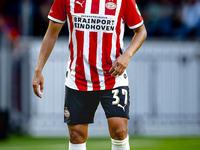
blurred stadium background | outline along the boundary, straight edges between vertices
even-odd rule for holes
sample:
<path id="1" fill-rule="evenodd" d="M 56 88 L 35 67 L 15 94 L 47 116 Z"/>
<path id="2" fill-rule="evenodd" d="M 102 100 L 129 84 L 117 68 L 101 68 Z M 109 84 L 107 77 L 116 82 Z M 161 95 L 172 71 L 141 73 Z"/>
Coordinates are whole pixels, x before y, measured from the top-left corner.
<path id="1" fill-rule="evenodd" d="M 129 127 L 129 133 L 131 137 L 131 149 L 178 149 L 200 149 L 200 139 L 195 137 L 200 137 L 200 0 L 136 0 L 142 15 L 144 19 L 148 34 L 148 38 L 140 49 L 133 57 L 127 69 L 129 75 L 131 98 L 131 105 Z M 68 54 L 68 31 L 67 24 L 65 24 L 56 43 L 55 48 L 43 71 L 45 79 L 45 88 L 42 100 L 37 98 L 32 91 L 32 81 L 43 37 L 46 31 L 48 24 L 47 15 L 54 0 L 1 0 L 0 3 L 0 141 L 0 149 L 14 150 L 33 149 L 33 147 L 26 145 L 39 145 L 36 149 L 62 149 L 66 147 L 68 134 L 67 128 L 63 121 L 64 85 Z M 89 127 L 89 140 L 93 141 L 93 145 L 101 145 L 94 148 L 90 144 L 88 149 L 109 149 L 110 145 L 106 119 L 101 107 L 98 108 L 95 118 L 95 123 Z M 125 46 L 129 45 L 131 36 L 134 33 L 126 27 L 125 36 Z M 139 138 L 141 137 L 154 137 L 152 138 Z M 54 142 L 54 146 L 48 145 Z M 15 135 L 26 135 L 20 137 Z M 180 139 L 174 137 L 185 137 Z M 167 139 L 162 137 L 172 137 Z M 24 146 L 26 147 L 20 147 L 20 144 Z M 101 146 L 105 144 L 105 148 Z"/>

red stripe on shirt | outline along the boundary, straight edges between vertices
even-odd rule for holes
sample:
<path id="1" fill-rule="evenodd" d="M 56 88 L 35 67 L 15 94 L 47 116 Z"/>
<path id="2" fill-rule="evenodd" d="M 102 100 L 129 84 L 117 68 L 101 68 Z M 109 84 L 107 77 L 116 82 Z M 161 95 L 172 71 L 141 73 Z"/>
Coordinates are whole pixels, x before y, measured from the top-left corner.
<path id="1" fill-rule="evenodd" d="M 120 56 L 120 40 L 121 26 L 121 19 L 120 14 L 117 20 L 118 21 L 116 27 L 117 40 L 116 45 L 116 58 Z"/>
<path id="2" fill-rule="evenodd" d="M 110 57 L 112 45 L 112 33 L 103 33 L 103 37 L 102 50 L 102 67 L 104 71 L 105 87 L 105 89 L 110 89 L 114 87 L 115 81 L 115 77 L 111 76 L 111 72 L 110 74 L 109 71 L 112 66 L 112 61 Z"/>
<path id="3" fill-rule="evenodd" d="M 70 34 L 70 38 L 71 36 L 69 45 L 70 51 L 70 66 L 69 64 L 70 72 L 72 68 L 71 68 L 73 60 L 74 60 L 74 56 L 73 45 L 73 41 L 72 37 L 73 27 L 72 17 L 70 13 L 68 13 L 68 17 L 70 24 L 70 32 L 71 30 Z"/>
<path id="4" fill-rule="evenodd" d="M 100 0 L 92 0 L 92 4 L 91 13 L 94 14 L 98 14 L 99 12 L 99 6 Z"/>
<path id="5" fill-rule="evenodd" d="M 113 42 L 112 39 L 113 34 L 111 33 L 103 33 L 103 37 L 102 50 L 102 67 L 104 71 L 105 87 L 105 89 L 112 89 L 114 87 L 115 81 L 115 77 L 111 76 L 111 72 L 110 74 L 109 71 L 112 66 L 112 61 L 110 55 L 111 57 L 111 51 Z M 109 9 L 109 7 L 106 7 L 105 10 L 105 15 L 115 15 L 116 11 L 116 7 L 115 9 Z M 107 0 L 105 2 L 105 4 L 106 4 L 111 2 L 111 1 Z M 115 0 L 113 1 L 112 1 L 112 3 L 116 4 L 117 1 Z"/>
<path id="6" fill-rule="evenodd" d="M 89 48 L 89 58 L 90 68 L 91 80 L 93 84 L 93 90 L 100 90 L 100 85 L 99 78 L 96 66 L 97 58 L 97 32 L 90 32 L 90 41 L 89 45 L 90 43 Z"/>
<path id="7" fill-rule="evenodd" d="M 85 76 L 84 66 L 83 57 L 83 51 L 84 35 L 84 31 L 76 31 L 76 39 L 78 43 L 77 46 L 77 57 L 76 62 L 75 73 L 76 71 L 75 76 L 75 82 L 79 90 L 84 91 L 88 90 L 87 89 L 87 82 Z"/>

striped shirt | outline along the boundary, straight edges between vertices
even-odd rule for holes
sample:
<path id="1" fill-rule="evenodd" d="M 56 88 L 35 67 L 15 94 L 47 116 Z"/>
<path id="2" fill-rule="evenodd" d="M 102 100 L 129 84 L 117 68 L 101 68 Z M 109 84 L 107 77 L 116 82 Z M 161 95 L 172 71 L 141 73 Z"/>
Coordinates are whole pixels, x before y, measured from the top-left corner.
<path id="1" fill-rule="evenodd" d="M 124 24 L 126 23 L 130 29 L 134 29 L 140 27 L 143 23 L 143 19 L 140 14 L 136 4 L 134 0 L 55 0 L 53 4 L 49 13 L 48 18 L 53 21 L 59 23 L 64 23 L 67 19 L 69 31 L 69 42 L 70 54 L 67 72 L 66 82 L 66 86 L 70 87 L 70 88 L 83 91 L 102 90 L 110 89 L 121 86 L 128 86 L 128 78 L 125 71 L 121 76 L 113 77 L 109 71 L 109 70 L 115 61 L 118 56 L 120 56 L 120 52 L 124 47 L 123 41 L 124 31 Z"/>

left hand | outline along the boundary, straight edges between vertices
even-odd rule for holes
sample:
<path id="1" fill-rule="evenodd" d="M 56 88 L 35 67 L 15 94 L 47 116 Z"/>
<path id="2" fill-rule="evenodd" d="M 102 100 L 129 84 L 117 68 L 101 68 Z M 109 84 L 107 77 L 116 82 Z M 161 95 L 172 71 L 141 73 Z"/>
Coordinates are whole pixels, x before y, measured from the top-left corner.
<path id="1" fill-rule="evenodd" d="M 114 77 L 122 75 L 125 70 L 127 67 L 129 63 L 131 57 L 127 54 L 125 53 L 124 53 L 118 57 L 115 61 L 112 67 L 110 68 L 109 73 L 112 73 L 111 76 L 116 76 Z"/>

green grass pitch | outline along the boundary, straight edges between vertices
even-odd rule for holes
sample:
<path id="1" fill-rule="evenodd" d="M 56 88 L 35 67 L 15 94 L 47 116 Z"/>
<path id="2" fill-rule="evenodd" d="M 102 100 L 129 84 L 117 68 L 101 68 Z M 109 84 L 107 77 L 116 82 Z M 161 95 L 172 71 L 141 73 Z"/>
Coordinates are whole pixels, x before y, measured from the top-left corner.
<path id="1" fill-rule="evenodd" d="M 131 150 L 200 150 L 200 139 L 199 137 L 193 138 L 148 138 L 139 138 L 131 137 L 130 140 L 130 144 Z M 68 139 L 66 138 L 37 138 L 25 137 L 17 136 L 13 136 L 4 141 L 0 141 L 0 150 L 67 150 L 68 148 Z M 111 145 L 110 138 L 89 138 L 87 142 L 87 150 L 109 150 L 111 149 Z"/>

